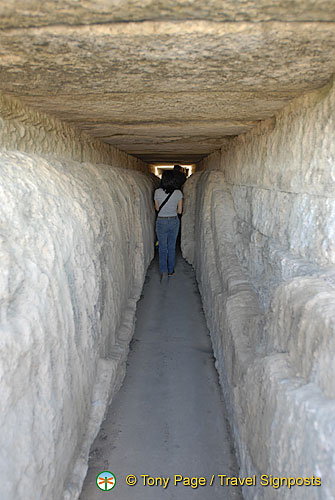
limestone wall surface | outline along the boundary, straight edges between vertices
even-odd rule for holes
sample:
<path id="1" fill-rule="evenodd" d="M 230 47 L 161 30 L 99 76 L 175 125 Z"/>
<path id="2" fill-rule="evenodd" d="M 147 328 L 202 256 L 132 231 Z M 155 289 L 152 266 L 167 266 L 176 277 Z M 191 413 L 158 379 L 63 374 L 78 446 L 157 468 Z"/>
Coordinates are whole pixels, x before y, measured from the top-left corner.
<path id="1" fill-rule="evenodd" d="M 182 248 L 184 256 L 195 268 L 213 344 L 217 368 L 228 408 L 241 468 L 240 476 L 257 473 L 258 488 L 244 487 L 244 496 L 248 499 L 334 499 L 335 456 L 335 374 L 334 369 L 335 339 L 335 193 L 334 189 L 335 171 L 334 127 L 335 95 L 334 87 L 331 83 L 327 88 L 298 99 L 272 120 L 260 124 L 256 130 L 239 137 L 226 141 L 220 153 L 207 159 L 184 186 L 185 208 L 182 225 Z M 283 477 L 321 477 L 322 485 L 277 489 L 260 485 L 261 474 Z"/>
<path id="2" fill-rule="evenodd" d="M 12 151 L 17 150 L 60 159 L 66 159 L 96 163 L 101 163 L 148 172 L 148 165 L 136 158 L 125 153 L 110 145 L 104 143 L 56 118 L 22 104 L 19 100 L 0 93 L 0 149 Z"/>
<path id="3" fill-rule="evenodd" d="M 120 385 L 124 375 L 128 344 L 133 332 L 136 302 L 139 298 L 147 267 L 153 256 L 154 240 L 154 212 L 152 204 L 153 178 L 141 172 L 107 165 L 63 160 L 15 151 L 0 151 L 0 329 L 1 355 L 0 370 L 1 404 L 0 423 L 1 468 L 0 495 L 2 499 L 73 499 L 78 497 L 87 468 L 88 453 L 103 418 L 106 406 Z"/>

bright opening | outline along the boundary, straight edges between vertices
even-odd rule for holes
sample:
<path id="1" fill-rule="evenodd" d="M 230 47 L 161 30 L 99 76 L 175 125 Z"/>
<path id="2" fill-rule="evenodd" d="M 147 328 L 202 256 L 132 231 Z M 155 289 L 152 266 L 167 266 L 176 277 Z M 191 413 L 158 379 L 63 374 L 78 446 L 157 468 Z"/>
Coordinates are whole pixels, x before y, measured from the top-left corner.
<path id="1" fill-rule="evenodd" d="M 161 178 L 164 170 L 169 170 L 173 169 L 175 164 L 167 164 L 163 165 L 157 165 L 153 168 L 155 168 L 155 175 Z M 182 168 L 187 177 L 189 177 L 193 172 L 193 165 L 189 165 L 179 164 Z"/>

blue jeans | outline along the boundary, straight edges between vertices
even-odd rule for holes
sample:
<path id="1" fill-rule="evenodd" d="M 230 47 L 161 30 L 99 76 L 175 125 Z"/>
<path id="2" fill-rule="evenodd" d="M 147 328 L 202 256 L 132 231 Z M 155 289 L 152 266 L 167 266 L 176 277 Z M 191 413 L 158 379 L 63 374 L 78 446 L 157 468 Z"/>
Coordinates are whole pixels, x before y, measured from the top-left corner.
<path id="1" fill-rule="evenodd" d="M 180 222 L 178 217 L 174 218 L 159 218 L 158 216 L 156 223 L 156 231 L 159 243 L 159 262 L 160 274 L 166 272 L 169 274 L 173 272 L 175 264 L 175 253 L 176 241 L 178 234 L 179 230 Z"/>

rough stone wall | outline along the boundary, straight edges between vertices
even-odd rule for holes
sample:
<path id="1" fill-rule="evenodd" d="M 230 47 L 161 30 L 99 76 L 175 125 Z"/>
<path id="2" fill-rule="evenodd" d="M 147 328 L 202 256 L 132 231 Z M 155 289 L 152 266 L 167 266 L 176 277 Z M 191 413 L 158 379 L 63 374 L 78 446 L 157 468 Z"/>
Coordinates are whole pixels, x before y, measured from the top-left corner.
<path id="1" fill-rule="evenodd" d="M 227 403 L 241 467 L 241 475 L 258 474 L 258 488 L 245 487 L 244 496 L 248 499 L 320 499 L 334 499 L 335 409 L 334 335 L 335 331 L 335 208 L 334 185 L 335 171 L 334 126 L 335 90 L 332 84 L 326 88 L 298 99 L 272 120 L 260 124 L 254 132 L 226 141 L 219 156 L 209 157 L 185 185 L 185 210 L 182 227 L 182 247 L 184 255 L 195 267 L 216 357 L 216 364 Z M 285 488 L 260 487 L 260 474 L 296 477 L 322 477 L 322 486 Z"/>
<path id="2" fill-rule="evenodd" d="M 103 163 L 124 168 L 129 168 L 149 173 L 148 165 L 141 161 L 87 134 L 59 120 L 44 113 L 32 109 L 24 105 L 17 99 L 0 94 L 0 148 L 11 151 L 16 150 L 42 155 L 46 157 L 54 157 L 60 159 L 69 159 L 82 162 Z"/>
<path id="3" fill-rule="evenodd" d="M 139 298 L 147 266 L 153 257 L 154 239 L 154 212 L 152 204 L 154 177 L 135 170 L 142 163 L 95 140 L 87 141 L 85 135 L 59 122 L 23 108 L 20 103 L 10 100 L 1 108 L 0 133 L 2 144 L 0 155 L 0 378 L 2 412 L 0 416 L 0 468 L 1 472 L 0 495 L 2 499 L 73 499 L 78 497 L 87 468 L 88 453 L 105 413 L 106 407 L 123 380 L 129 341 L 133 333 L 136 303 Z M 111 162 L 114 166 L 92 163 L 87 160 Z M 82 164 L 72 159 L 85 160 Z"/>
<path id="4" fill-rule="evenodd" d="M 88 452 L 103 417 L 106 405 L 123 378 L 127 346 L 133 331 L 135 306 L 140 294 L 147 266 L 153 255 L 153 210 L 151 201 L 153 185 L 150 177 L 141 173 L 108 166 L 57 161 L 17 152 L 4 152 L 0 154 L 1 175 L 0 202 L 1 220 L 1 305 L 0 314 L 2 411 L 1 416 L 1 498 L 58 499 L 65 493 L 65 498 L 76 498 L 86 471 Z M 12 472 L 20 477 L 20 481 L 13 481 Z"/>

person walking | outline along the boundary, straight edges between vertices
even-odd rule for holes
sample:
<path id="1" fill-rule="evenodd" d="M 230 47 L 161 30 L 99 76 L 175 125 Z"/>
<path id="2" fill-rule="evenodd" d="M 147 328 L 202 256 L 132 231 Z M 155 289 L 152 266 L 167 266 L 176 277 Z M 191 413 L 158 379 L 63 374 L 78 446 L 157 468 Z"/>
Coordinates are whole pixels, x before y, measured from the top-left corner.
<path id="1" fill-rule="evenodd" d="M 187 178 L 185 173 L 183 171 L 182 167 L 179 165 L 174 165 L 173 171 L 177 181 L 179 187 L 180 191 Z"/>
<path id="2" fill-rule="evenodd" d="M 175 265 L 175 255 L 176 241 L 179 230 L 180 222 L 177 214 L 182 214 L 183 194 L 179 188 L 179 184 L 173 171 L 169 170 L 165 170 L 162 175 L 161 184 L 160 188 L 155 190 L 154 196 L 155 208 L 158 213 L 156 224 L 156 231 L 159 243 L 159 266 L 161 281 L 167 276 L 173 276 L 175 273 L 174 269 Z"/>

